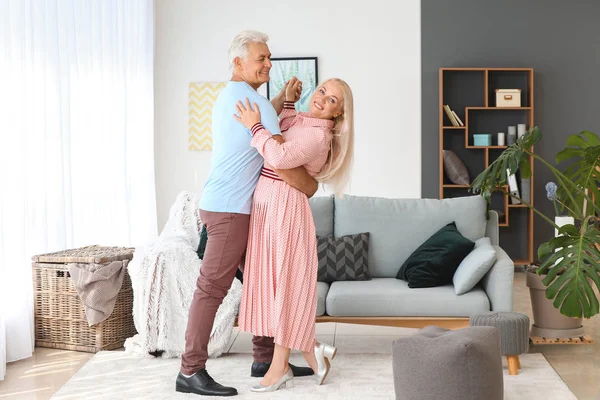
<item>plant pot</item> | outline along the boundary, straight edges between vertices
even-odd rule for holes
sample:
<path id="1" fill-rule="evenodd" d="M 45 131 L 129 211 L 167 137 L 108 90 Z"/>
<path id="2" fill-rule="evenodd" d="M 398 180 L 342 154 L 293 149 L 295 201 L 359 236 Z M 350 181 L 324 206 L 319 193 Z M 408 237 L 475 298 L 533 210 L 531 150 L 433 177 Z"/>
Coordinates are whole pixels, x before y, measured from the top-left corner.
<path id="1" fill-rule="evenodd" d="M 526 283 L 529 288 L 533 312 L 533 316 L 534 322 L 530 332 L 531 336 L 545 337 L 550 338 L 566 338 L 580 336 L 584 335 L 584 329 L 582 325 L 582 318 L 572 318 L 564 315 L 553 305 L 553 301 L 545 297 L 546 286 L 542 282 L 544 277 L 532 271 L 526 271 Z"/>

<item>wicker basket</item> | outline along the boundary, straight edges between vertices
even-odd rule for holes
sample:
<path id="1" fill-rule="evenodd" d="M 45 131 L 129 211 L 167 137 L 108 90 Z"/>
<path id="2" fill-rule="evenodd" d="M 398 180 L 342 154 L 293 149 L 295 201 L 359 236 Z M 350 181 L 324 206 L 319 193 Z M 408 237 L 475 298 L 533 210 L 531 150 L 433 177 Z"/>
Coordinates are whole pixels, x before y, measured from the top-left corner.
<path id="1" fill-rule="evenodd" d="M 88 263 L 103 264 L 121 260 L 126 265 L 133 256 L 134 248 L 89 246 L 59 252 L 34 256 L 33 261 L 34 304 L 35 316 L 35 334 L 36 346 L 95 353 L 102 350 L 110 350 L 122 347 L 126 338 L 133 336 L 136 332 L 134 325 L 132 312 L 133 306 L 133 292 L 129 274 L 126 273 L 113 310 L 109 318 L 90 328 L 86 319 L 84 307 L 76 291 L 68 271 L 68 263 Z"/>

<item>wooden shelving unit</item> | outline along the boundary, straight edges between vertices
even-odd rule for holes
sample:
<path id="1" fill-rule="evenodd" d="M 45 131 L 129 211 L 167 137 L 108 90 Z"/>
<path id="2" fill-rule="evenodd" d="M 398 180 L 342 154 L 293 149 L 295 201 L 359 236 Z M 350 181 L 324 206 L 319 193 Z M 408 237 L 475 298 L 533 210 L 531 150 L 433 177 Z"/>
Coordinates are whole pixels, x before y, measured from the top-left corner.
<path id="1" fill-rule="evenodd" d="M 453 150 L 466 165 L 472 180 L 495 160 L 507 146 L 497 146 L 497 132 L 504 132 L 507 144 L 508 126 L 525 123 L 528 129 L 534 125 L 534 72 L 532 68 L 439 68 L 439 199 L 472 195 L 468 190 L 470 186 L 453 184 L 444 173 L 443 160 L 443 150 Z M 512 204 L 508 195 L 499 192 L 492 194 L 492 208 L 505 214 L 499 222 L 501 244 L 518 266 L 532 263 L 534 259 L 533 233 L 534 225 L 534 212 L 522 204 Z M 495 89 L 521 89 L 521 107 L 496 107 Z M 491 133 L 493 140 L 491 146 L 473 146 L 473 135 L 477 133 Z M 452 125 L 443 108 L 446 103 L 459 117 L 466 126 L 457 127 Z M 534 205 L 534 180 L 532 176 L 529 182 L 530 200 Z M 530 157 L 530 162 L 533 172 L 533 157 Z M 521 182 L 519 178 L 519 190 L 522 191 Z"/>

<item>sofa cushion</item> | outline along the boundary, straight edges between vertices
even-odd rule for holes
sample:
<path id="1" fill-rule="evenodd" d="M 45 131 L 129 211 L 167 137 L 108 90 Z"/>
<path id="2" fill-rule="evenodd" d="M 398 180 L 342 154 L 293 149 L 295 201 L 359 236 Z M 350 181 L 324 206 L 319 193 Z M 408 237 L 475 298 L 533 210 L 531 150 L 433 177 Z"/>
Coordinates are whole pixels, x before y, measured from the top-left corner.
<path id="1" fill-rule="evenodd" d="M 334 232 L 334 203 L 333 196 L 321 196 L 317 197 L 314 197 L 309 200 L 315 226 L 317 236 L 333 236 Z"/>
<path id="2" fill-rule="evenodd" d="M 317 305 L 316 316 L 321 316 L 325 314 L 325 309 L 326 299 L 329 289 L 329 284 L 322 282 L 317 282 Z"/>
<path id="3" fill-rule="evenodd" d="M 348 281 L 332 283 L 327 294 L 326 307 L 327 314 L 331 316 L 354 316 L 358 317 L 383 316 L 390 317 L 403 316 L 412 317 L 416 316 L 431 317 L 468 317 L 477 313 L 490 311 L 490 303 L 486 294 L 479 285 L 461 296 L 457 296 L 452 285 L 421 289 L 410 289 L 407 282 L 393 278 L 373 278 L 372 280 L 359 282 Z"/>
<path id="4" fill-rule="evenodd" d="M 461 235 L 458 231 L 453 221 L 439 230 L 414 251 L 401 267 L 396 278 L 407 281 L 410 288 L 420 288 L 440 286 L 450 284 L 459 265 L 474 247 L 475 243 Z"/>
<path id="5" fill-rule="evenodd" d="M 349 235 L 338 238 L 330 237 L 317 237 L 318 262 L 318 281 L 323 282 L 346 281 L 361 281 L 371 279 L 368 268 L 369 233 L 361 233 L 354 235 Z"/>
<path id="6" fill-rule="evenodd" d="M 391 199 L 345 195 L 343 198 L 335 198 L 334 203 L 335 216 L 334 223 L 334 232 L 336 237 L 363 232 L 370 232 L 369 272 L 372 277 L 383 277 L 394 278 L 402 264 L 420 245 L 441 228 L 454 220 L 459 232 L 468 239 L 474 241 L 484 236 L 486 225 L 486 200 L 481 196 L 469 196 L 439 200 L 435 199 Z"/>
<path id="7" fill-rule="evenodd" d="M 474 248 L 462 261 L 459 265 L 453 277 L 453 283 L 457 296 L 469 291 L 485 276 L 492 266 L 496 259 L 496 251 L 488 237 L 484 237 L 477 240 Z"/>

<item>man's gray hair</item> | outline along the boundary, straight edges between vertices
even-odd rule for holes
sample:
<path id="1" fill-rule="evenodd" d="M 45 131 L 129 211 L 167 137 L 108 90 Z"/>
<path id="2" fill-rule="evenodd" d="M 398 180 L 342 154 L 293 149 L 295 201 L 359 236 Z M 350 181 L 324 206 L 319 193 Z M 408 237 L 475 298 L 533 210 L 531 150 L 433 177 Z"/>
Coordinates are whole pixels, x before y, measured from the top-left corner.
<path id="1" fill-rule="evenodd" d="M 257 31 L 247 30 L 239 33 L 235 36 L 230 45 L 229 50 L 229 65 L 233 69 L 235 57 L 239 57 L 246 60 L 248 53 L 248 43 L 253 42 L 262 43 L 266 43 L 269 39 L 268 35 Z"/>

